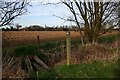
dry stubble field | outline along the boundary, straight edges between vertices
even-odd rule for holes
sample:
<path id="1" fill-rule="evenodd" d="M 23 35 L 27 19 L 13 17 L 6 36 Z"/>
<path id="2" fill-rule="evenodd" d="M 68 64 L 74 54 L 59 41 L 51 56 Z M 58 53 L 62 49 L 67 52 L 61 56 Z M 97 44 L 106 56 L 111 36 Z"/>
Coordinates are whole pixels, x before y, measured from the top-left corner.
<path id="1" fill-rule="evenodd" d="M 56 41 L 65 40 L 66 38 L 66 32 L 64 31 L 4 31 L 6 32 L 2 32 L 3 38 L 2 36 L 2 41 L 3 47 L 15 46 L 22 45 L 30 44 L 34 44 L 38 42 L 37 40 L 37 36 L 39 36 L 40 42 L 41 43 L 47 41 Z M 71 38 L 74 39 L 79 38 L 80 34 L 79 32 L 71 31 Z"/>
<path id="2" fill-rule="evenodd" d="M 30 44 L 34 44 L 38 43 L 37 38 L 37 36 L 39 36 L 40 42 L 41 43 L 48 41 L 55 41 L 66 40 L 66 32 L 64 31 L 3 31 L 2 34 L 2 46 L 3 48 L 6 47 L 16 46 Z M 78 39 L 80 35 L 80 33 L 76 31 L 71 31 L 71 36 L 72 40 L 74 39 Z M 120 32 L 116 31 L 111 32 L 113 33 L 107 33 L 102 36 L 106 35 L 117 34 Z"/>

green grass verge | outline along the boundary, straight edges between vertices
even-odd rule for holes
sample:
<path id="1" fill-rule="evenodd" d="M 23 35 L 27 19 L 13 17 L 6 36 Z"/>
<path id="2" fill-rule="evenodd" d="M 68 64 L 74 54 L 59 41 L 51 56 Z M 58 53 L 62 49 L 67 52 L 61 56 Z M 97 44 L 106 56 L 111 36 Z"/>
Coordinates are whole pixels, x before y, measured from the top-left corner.
<path id="1" fill-rule="evenodd" d="M 58 66 L 51 70 L 48 70 L 47 72 L 47 70 L 39 72 L 38 76 L 36 77 L 41 78 L 53 78 L 57 77 L 64 78 L 115 78 L 119 76 L 117 72 L 118 70 L 120 71 L 119 67 L 118 66 L 119 63 L 117 62 L 120 62 L 120 60 L 118 61 L 114 62 L 116 63 L 112 62 L 105 62 L 97 61 L 90 63 L 84 63 L 77 65 L 69 65 L 71 66 L 64 65 Z"/>
<path id="2" fill-rule="evenodd" d="M 54 73 L 54 70 L 41 70 L 43 71 L 35 72 L 31 72 L 30 74 L 30 78 L 54 78 L 58 77 L 58 75 L 55 71 Z"/>
<path id="3" fill-rule="evenodd" d="M 68 67 L 65 65 L 61 66 L 57 68 L 57 73 L 61 74 L 62 77 L 67 78 L 71 77 L 74 78 L 104 78 L 109 77 L 107 78 L 114 77 L 115 77 L 113 70 L 117 67 L 116 66 L 115 64 L 111 64 L 104 62 L 105 63 L 97 62 L 93 62 L 95 63 L 87 64 L 75 65 L 71 65 Z"/>

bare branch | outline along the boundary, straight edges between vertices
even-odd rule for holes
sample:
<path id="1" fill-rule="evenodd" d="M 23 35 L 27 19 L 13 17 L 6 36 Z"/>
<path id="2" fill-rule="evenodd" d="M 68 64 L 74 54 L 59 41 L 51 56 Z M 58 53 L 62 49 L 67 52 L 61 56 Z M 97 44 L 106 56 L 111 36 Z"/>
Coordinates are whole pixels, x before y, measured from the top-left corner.
<path id="1" fill-rule="evenodd" d="M 13 1 L 4 1 L 0 0 L 0 5 L 3 5 L 1 6 L 0 7 L 0 27 L 11 24 L 14 19 L 19 16 L 22 15 L 27 12 L 27 7 L 29 4 L 29 2 L 22 0 L 24 1 L 21 0 L 20 2 L 19 0 Z"/>

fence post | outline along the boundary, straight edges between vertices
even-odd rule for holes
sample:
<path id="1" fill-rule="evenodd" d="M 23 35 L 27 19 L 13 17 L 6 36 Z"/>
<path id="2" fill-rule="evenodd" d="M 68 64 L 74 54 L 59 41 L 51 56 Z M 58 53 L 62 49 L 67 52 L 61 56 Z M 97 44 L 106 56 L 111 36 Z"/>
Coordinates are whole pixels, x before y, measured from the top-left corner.
<path id="1" fill-rule="evenodd" d="M 37 39 L 39 45 L 39 36 L 37 36 Z"/>
<path id="2" fill-rule="evenodd" d="M 66 45 L 67 57 L 67 66 L 69 66 L 70 62 L 70 58 L 71 46 L 71 40 L 70 35 L 70 31 L 67 31 L 66 34 Z"/>

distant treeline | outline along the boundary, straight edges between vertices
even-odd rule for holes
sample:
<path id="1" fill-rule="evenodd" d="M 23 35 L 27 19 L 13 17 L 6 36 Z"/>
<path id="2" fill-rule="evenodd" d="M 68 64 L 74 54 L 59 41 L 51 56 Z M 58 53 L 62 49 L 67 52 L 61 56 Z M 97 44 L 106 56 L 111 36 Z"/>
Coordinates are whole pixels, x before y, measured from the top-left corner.
<path id="1" fill-rule="evenodd" d="M 37 25 L 33 25 L 31 26 L 22 28 L 18 27 L 20 28 L 16 27 L 11 27 L 7 28 L 9 27 L 3 28 L 1 28 L 3 32 L 4 31 L 67 31 L 69 27 L 70 32 L 71 31 L 80 31 L 78 30 L 80 29 L 75 26 L 58 26 L 60 27 L 56 26 L 50 27 L 46 26 L 44 27 Z"/>
<path id="2" fill-rule="evenodd" d="M 68 31 L 66 30 L 74 31 L 79 31 L 79 28 L 76 26 L 55 26 L 51 27 L 47 26 L 42 27 L 44 26 L 34 25 L 30 25 L 32 26 L 22 28 L 22 26 L 21 25 L 17 25 L 14 27 L 12 26 L 8 28 L 9 27 L 3 28 L 1 28 L 3 32 L 4 31 Z M 105 28 L 102 29 L 102 33 L 107 32 L 111 32 L 113 30 L 119 30 L 119 28 L 116 28 L 114 29 L 110 27 L 110 28 L 105 29 Z M 84 28 L 82 28 L 82 31 L 84 31 Z"/>

